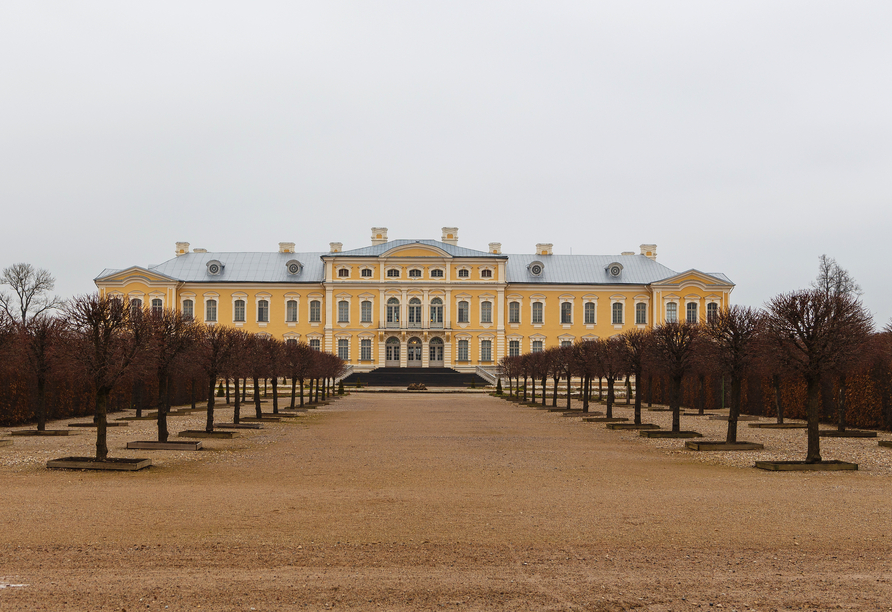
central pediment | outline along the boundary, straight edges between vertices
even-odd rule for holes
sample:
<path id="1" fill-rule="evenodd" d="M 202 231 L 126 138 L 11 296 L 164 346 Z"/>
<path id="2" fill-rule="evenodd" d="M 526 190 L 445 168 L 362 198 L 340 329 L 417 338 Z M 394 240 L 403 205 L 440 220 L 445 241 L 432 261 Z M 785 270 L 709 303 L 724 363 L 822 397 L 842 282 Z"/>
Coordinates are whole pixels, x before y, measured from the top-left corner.
<path id="1" fill-rule="evenodd" d="M 427 257 L 434 257 L 438 258 L 451 257 L 449 253 L 442 249 L 430 245 L 422 244 L 409 244 L 395 247 L 381 254 L 381 257 L 404 257 L 408 258 Z"/>

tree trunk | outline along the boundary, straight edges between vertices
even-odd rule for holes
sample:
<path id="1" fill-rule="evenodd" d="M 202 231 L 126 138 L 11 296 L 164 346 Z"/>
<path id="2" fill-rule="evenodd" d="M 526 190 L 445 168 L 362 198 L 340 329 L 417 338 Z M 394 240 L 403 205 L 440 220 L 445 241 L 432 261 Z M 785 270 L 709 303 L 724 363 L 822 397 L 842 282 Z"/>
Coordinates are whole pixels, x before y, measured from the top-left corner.
<path id="1" fill-rule="evenodd" d="M 808 447 L 806 459 L 806 463 L 816 463 L 821 461 L 820 447 L 819 426 L 822 405 L 821 398 L 821 377 L 816 375 L 806 377 L 807 397 Z"/>
<path id="2" fill-rule="evenodd" d="M 542 405 L 544 408 L 547 404 L 547 394 L 546 390 L 547 384 L 547 375 L 541 380 L 542 384 Z"/>
<path id="3" fill-rule="evenodd" d="M 632 388 L 631 387 L 631 381 L 629 375 L 626 378 L 626 392 L 625 405 L 630 405 L 631 401 Z"/>
<path id="4" fill-rule="evenodd" d="M 134 383 L 133 394 L 135 408 L 137 417 L 142 417 L 142 385 L 141 381 L 137 379 Z"/>
<path id="5" fill-rule="evenodd" d="M 214 424 L 214 413 L 217 381 L 216 375 L 209 375 L 208 385 L 209 393 L 207 404 L 206 423 L 205 427 L 207 432 L 212 432 Z M 227 381 L 227 389 L 228 387 L 228 379 Z"/>
<path id="6" fill-rule="evenodd" d="M 588 414 L 589 410 L 589 398 L 588 387 L 590 379 L 589 374 L 584 374 L 582 380 L 581 393 L 582 397 L 583 407 L 583 412 Z"/>
<path id="7" fill-rule="evenodd" d="M 295 408 L 296 396 L 296 391 L 297 379 L 292 377 L 290 408 L 293 409 Z"/>
<path id="8" fill-rule="evenodd" d="M 782 424 L 784 423 L 784 406 L 782 396 L 780 375 L 774 374 L 772 377 L 772 384 L 775 394 L 775 402 L 777 418 L 777 423 Z"/>
<path id="9" fill-rule="evenodd" d="M 649 374 L 648 379 L 648 408 L 652 407 L 653 401 L 653 380 L 654 378 L 652 374 Z"/>
<path id="10" fill-rule="evenodd" d="M 46 409 L 45 374 L 38 371 L 37 380 L 37 431 L 45 431 L 46 427 Z"/>
<path id="11" fill-rule="evenodd" d="M 225 380 L 225 401 L 226 405 L 230 405 L 230 382 L 228 377 L 226 377 Z M 237 386 L 236 388 L 236 393 L 237 391 Z"/>
<path id="12" fill-rule="evenodd" d="M 278 414 L 278 403 L 277 382 L 277 378 L 274 376 L 271 380 L 272 387 L 273 401 L 273 414 Z"/>
<path id="13" fill-rule="evenodd" d="M 672 413 L 672 432 L 680 432 L 680 401 L 682 380 L 683 376 L 672 376 L 669 402 Z"/>
<path id="14" fill-rule="evenodd" d="M 606 379 L 608 387 L 607 389 L 606 406 L 606 418 L 613 418 L 613 413 L 612 411 L 615 400 L 614 379 L 612 376 L 607 376 Z M 601 383 L 601 379 L 599 376 L 599 386 Z"/>
<path id="15" fill-rule="evenodd" d="M 242 381 L 241 401 L 244 403 L 248 402 L 247 401 L 247 377 L 245 377 Z"/>
<path id="16" fill-rule="evenodd" d="M 599 383 L 598 396 L 598 403 L 603 403 L 603 377 L 599 375 L 598 378 Z"/>
<path id="17" fill-rule="evenodd" d="M 570 410 L 571 408 L 571 396 L 572 392 L 571 383 L 571 372 L 567 371 L 567 409 Z"/>
<path id="18" fill-rule="evenodd" d="M 552 406 L 557 408 L 557 403 L 558 389 L 560 377 L 553 377 L 553 384 L 554 384 L 552 400 Z"/>
<path id="19" fill-rule="evenodd" d="M 527 394 L 528 376 L 524 375 L 523 394 L 523 401 L 527 403 Z"/>
<path id="20" fill-rule="evenodd" d="M 96 407 L 94 421 L 97 426 L 96 453 L 96 459 L 100 461 L 106 460 L 108 455 L 107 436 L 107 409 L 109 396 L 111 390 L 107 388 L 98 388 L 96 395 Z"/>
<path id="21" fill-rule="evenodd" d="M 158 442 L 167 442 L 169 435 L 167 424 L 167 392 L 168 388 L 167 381 L 167 374 L 159 374 L 159 383 L 158 387 L 159 395 L 159 399 L 157 411 L 157 420 Z"/>
<path id="22" fill-rule="evenodd" d="M 726 439 L 726 442 L 732 443 L 737 442 L 737 438 L 738 418 L 740 413 L 741 393 L 742 382 L 738 375 L 732 375 L 731 380 L 731 390 L 730 407 Z"/>
<path id="23" fill-rule="evenodd" d="M 847 425 L 846 420 L 846 390 L 847 378 L 844 373 L 839 375 L 839 386 L 837 403 L 838 417 L 838 430 L 842 432 L 846 430 Z"/>
<path id="24" fill-rule="evenodd" d="M 260 392 L 259 377 L 255 376 L 253 379 L 253 397 L 255 409 L 256 417 L 261 419 L 263 415 L 262 411 Z"/>
<path id="25" fill-rule="evenodd" d="M 195 383 L 195 379 L 193 375 L 190 380 L 190 408 L 194 411 L 196 408 L 196 402 Z"/>
<path id="26" fill-rule="evenodd" d="M 634 415 L 634 425 L 641 425 L 641 395 L 640 390 L 641 372 L 636 370 L 635 374 L 636 388 L 635 394 Z"/>
<path id="27" fill-rule="evenodd" d="M 300 377 L 299 382 L 299 390 L 300 394 L 299 399 L 299 406 L 302 407 L 304 406 L 304 379 Z"/>
<path id="28" fill-rule="evenodd" d="M 706 391 L 705 378 L 705 374 L 698 374 L 698 414 L 703 415 L 705 410 L 705 401 Z"/>

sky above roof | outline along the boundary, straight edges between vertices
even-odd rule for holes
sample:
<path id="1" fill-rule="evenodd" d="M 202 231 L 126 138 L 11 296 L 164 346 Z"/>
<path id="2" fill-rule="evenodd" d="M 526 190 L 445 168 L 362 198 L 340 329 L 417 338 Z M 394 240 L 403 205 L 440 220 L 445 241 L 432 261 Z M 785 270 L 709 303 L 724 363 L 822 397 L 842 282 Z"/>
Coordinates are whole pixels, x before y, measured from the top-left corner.
<path id="1" fill-rule="evenodd" d="M 370 245 L 371 226 L 389 227 L 389 237 L 439 240 L 441 226 L 459 227 L 459 246 L 485 251 L 489 242 L 501 242 L 504 253 L 534 253 L 536 242 L 553 242 L 555 254 L 610 255 L 656 242 L 659 262 L 674 270 L 722 271 L 736 283 L 732 301 L 757 307 L 779 292 L 806 287 L 816 274 L 821 253 L 832 256 L 861 283 L 865 303 L 882 326 L 892 318 L 892 286 L 882 248 L 892 228 L 892 70 L 892 2 L 711 2 L 337 2 L 9 2 L 0 7 L 0 134 L 0 200 L 8 221 L 0 247 L 0 266 L 25 261 L 54 272 L 61 296 L 93 291 L 92 279 L 103 269 L 156 264 L 171 258 L 176 240 L 220 252 L 276 252 L 278 241 L 294 241 L 299 252 L 327 251 L 332 240 L 350 250 Z"/>

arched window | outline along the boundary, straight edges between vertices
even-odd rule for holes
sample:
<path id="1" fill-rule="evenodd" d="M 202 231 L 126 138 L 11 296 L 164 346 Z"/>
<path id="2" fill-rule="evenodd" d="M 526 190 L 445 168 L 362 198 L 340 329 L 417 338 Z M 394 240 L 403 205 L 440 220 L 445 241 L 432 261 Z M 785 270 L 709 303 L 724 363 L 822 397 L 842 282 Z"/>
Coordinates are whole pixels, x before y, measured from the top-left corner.
<path id="1" fill-rule="evenodd" d="M 345 300 L 340 300 L 338 303 L 338 323 L 349 323 L 349 302 Z"/>
<path id="2" fill-rule="evenodd" d="M 686 304 L 686 321 L 689 323 L 696 324 L 698 321 L 698 305 L 692 302 Z"/>
<path id="3" fill-rule="evenodd" d="M 399 326 L 400 316 L 400 305 L 399 300 L 395 297 L 388 298 L 386 309 L 387 326 Z"/>
<path id="4" fill-rule="evenodd" d="M 666 321 L 671 323 L 672 322 L 677 322 L 677 304 L 674 302 L 670 302 L 666 304 Z"/>
<path id="5" fill-rule="evenodd" d="M 532 324 L 543 324 L 543 304 L 540 302 L 532 302 Z"/>
<path id="6" fill-rule="evenodd" d="M 462 339 L 458 341 L 458 352 L 457 361 L 469 361 L 469 341 L 466 339 Z"/>
<path id="7" fill-rule="evenodd" d="M 321 302 L 318 300 L 312 300 L 309 305 L 309 318 L 310 322 L 321 322 Z"/>
<path id="8" fill-rule="evenodd" d="M 584 304 L 584 324 L 591 325 L 595 324 L 595 318 L 596 306 L 594 302 L 589 302 Z"/>
<path id="9" fill-rule="evenodd" d="M 481 304 L 480 323 L 492 323 L 492 303 L 488 301 L 482 301 Z"/>
<path id="10" fill-rule="evenodd" d="M 361 323 L 372 323 L 372 302 L 368 300 L 361 301 Z"/>
<path id="11" fill-rule="evenodd" d="M 509 302 L 509 323 L 520 323 L 520 303 L 516 301 Z"/>
<path id="12" fill-rule="evenodd" d="M 561 305 L 561 324 L 572 324 L 572 304 L 569 302 L 563 302 Z"/>
<path id="13" fill-rule="evenodd" d="M 398 269 L 388 269 L 385 275 L 389 278 L 399 278 L 400 276 L 400 270 Z"/>
<path id="14" fill-rule="evenodd" d="M 154 298 L 151 302 L 151 307 L 153 315 L 161 315 L 163 308 L 162 304 L 162 300 L 158 298 Z"/>
<path id="15" fill-rule="evenodd" d="M 349 268 L 342 268 L 338 270 L 338 277 L 341 278 L 346 278 L 350 276 L 350 272 Z"/>
<path id="16" fill-rule="evenodd" d="M 636 325 L 643 325 L 647 323 L 647 303 L 637 303 L 635 307 L 636 319 Z"/>
<path id="17" fill-rule="evenodd" d="M 430 276 L 433 278 L 442 278 L 444 277 L 444 273 L 442 269 L 434 269 L 430 271 Z"/>
<path id="18" fill-rule="evenodd" d="M 188 320 L 192 320 L 194 316 L 194 303 L 192 299 L 187 299 L 182 302 L 182 313 L 184 318 Z"/>
<path id="19" fill-rule="evenodd" d="M 385 344 L 386 354 L 386 360 L 388 363 L 388 367 L 398 367 L 400 359 L 400 343 L 398 339 L 394 337 L 389 337 Z"/>
<path id="20" fill-rule="evenodd" d="M 297 322 L 298 312 L 298 305 L 296 300 L 288 300 L 286 304 L 286 322 Z"/>
<path id="21" fill-rule="evenodd" d="M 264 299 L 258 301 L 257 306 L 257 322 L 269 322 L 269 302 Z"/>
<path id="22" fill-rule="evenodd" d="M 132 298 L 129 302 L 132 311 L 133 310 L 138 310 L 142 309 L 143 305 L 143 303 L 141 299 L 137 298 Z"/>
<path id="23" fill-rule="evenodd" d="M 246 319 L 246 309 L 244 300 L 239 299 L 235 300 L 233 308 L 233 320 L 236 322 L 244 322 Z"/>
<path id="24" fill-rule="evenodd" d="M 420 298 L 412 298 L 409 300 L 408 311 L 408 322 L 410 327 L 420 327 L 422 323 L 422 308 Z"/>
<path id="25" fill-rule="evenodd" d="M 612 323 L 615 325 L 622 325 L 624 317 L 623 316 L 624 305 L 620 302 L 615 302 L 612 306 Z"/>
<path id="26" fill-rule="evenodd" d="M 419 278 L 423 275 L 420 269 L 410 269 L 408 274 L 410 278 Z"/>
<path id="27" fill-rule="evenodd" d="M 718 315 L 718 304 L 713 302 L 707 304 L 707 321 L 711 322 L 715 321 Z"/>
<path id="28" fill-rule="evenodd" d="M 217 301 L 214 299 L 210 299 L 206 301 L 206 313 L 205 320 L 209 322 L 217 322 Z"/>
<path id="29" fill-rule="evenodd" d="M 361 270 L 361 277 L 364 278 L 371 278 L 373 273 L 371 269 L 367 268 L 365 268 Z"/>
<path id="30" fill-rule="evenodd" d="M 430 339 L 429 348 L 429 365 L 440 367 L 442 366 L 444 351 L 444 343 L 442 339 L 438 337 L 434 337 Z"/>
<path id="31" fill-rule="evenodd" d="M 458 271 L 458 277 L 461 278 L 469 278 L 469 271 L 466 269 L 461 269 L 459 270 Z"/>
<path id="32" fill-rule="evenodd" d="M 480 273 L 481 278 L 492 278 L 493 275 L 492 270 L 487 269 L 483 269 Z"/>
<path id="33" fill-rule="evenodd" d="M 442 327 L 443 321 L 443 301 L 438 297 L 431 299 L 430 310 L 430 319 L 431 327 Z"/>
<path id="34" fill-rule="evenodd" d="M 469 303 L 466 301 L 460 301 L 458 304 L 458 323 L 469 323 Z"/>

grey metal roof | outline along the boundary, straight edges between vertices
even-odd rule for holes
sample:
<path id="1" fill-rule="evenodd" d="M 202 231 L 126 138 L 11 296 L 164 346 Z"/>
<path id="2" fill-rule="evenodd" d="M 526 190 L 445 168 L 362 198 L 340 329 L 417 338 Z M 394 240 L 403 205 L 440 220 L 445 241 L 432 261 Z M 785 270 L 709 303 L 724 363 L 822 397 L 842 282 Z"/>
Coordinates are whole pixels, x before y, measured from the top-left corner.
<path id="1" fill-rule="evenodd" d="M 148 270 L 164 274 L 184 282 L 259 282 L 282 283 L 322 283 L 324 269 L 321 256 L 328 253 L 313 252 L 307 253 L 231 252 L 217 252 L 197 253 L 193 252 L 179 256 L 157 265 L 149 266 Z M 287 273 L 286 262 L 297 259 L 303 266 L 302 272 L 295 276 Z M 223 269 L 219 275 L 208 275 L 207 263 L 212 260 L 219 260 L 223 265 Z M 107 270 L 100 274 L 97 280 L 121 270 Z"/>
<path id="2" fill-rule="evenodd" d="M 474 250 L 456 246 L 439 241 L 431 240 L 418 240 L 398 239 L 381 244 L 343 252 L 335 254 L 327 253 L 322 255 L 345 256 L 358 256 L 362 257 L 367 256 L 379 256 L 389 250 L 399 246 L 418 244 L 431 246 L 442 249 L 454 257 L 483 257 L 504 258 L 504 255 L 494 254 L 483 251 Z"/>
<path id="3" fill-rule="evenodd" d="M 674 271 L 643 255 L 556 255 L 510 254 L 506 268 L 507 283 L 544 284 L 634 284 L 638 285 L 647 284 L 675 275 Z M 528 267 L 534 260 L 544 263 L 543 273 L 537 277 L 529 273 Z M 615 262 L 621 263 L 623 269 L 619 277 L 610 276 L 606 269 L 608 265 Z"/>

